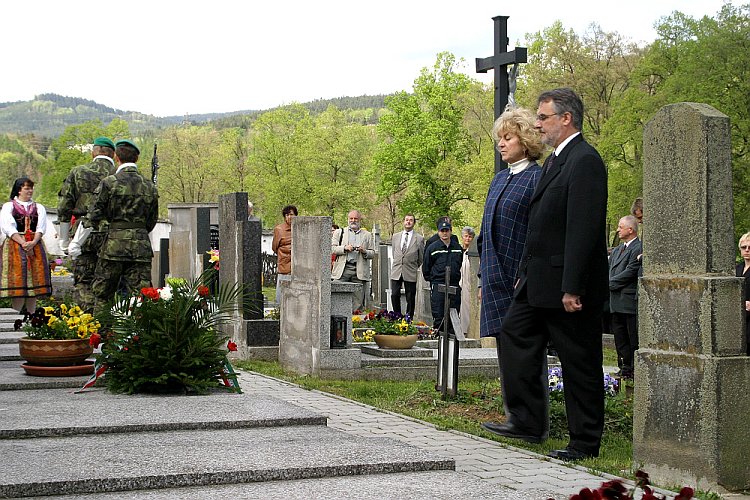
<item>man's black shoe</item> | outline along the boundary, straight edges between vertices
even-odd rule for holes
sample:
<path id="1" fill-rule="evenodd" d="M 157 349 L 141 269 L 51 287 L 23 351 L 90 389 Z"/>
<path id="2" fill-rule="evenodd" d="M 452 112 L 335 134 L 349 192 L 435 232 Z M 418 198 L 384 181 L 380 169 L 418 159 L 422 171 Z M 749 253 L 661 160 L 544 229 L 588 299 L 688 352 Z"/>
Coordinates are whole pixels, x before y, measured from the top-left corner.
<path id="1" fill-rule="evenodd" d="M 481 427 L 489 432 L 508 438 L 519 439 L 531 443 L 538 444 L 542 442 L 542 438 L 539 436 L 535 436 L 522 431 L 511 424 L 506 423 L 500 424 L 492 422 L 481 423 Z"/>
<path id="2" fill-rule="evenodd" d="M 563 449 L 550 451 L 547 455 L 549 457 L 568 462 L 571 461 L 575 461 L 587 458 L 592 458 L 598 455 L 596 455 L 580 451 L 573 448 L 567 448 Z"/>

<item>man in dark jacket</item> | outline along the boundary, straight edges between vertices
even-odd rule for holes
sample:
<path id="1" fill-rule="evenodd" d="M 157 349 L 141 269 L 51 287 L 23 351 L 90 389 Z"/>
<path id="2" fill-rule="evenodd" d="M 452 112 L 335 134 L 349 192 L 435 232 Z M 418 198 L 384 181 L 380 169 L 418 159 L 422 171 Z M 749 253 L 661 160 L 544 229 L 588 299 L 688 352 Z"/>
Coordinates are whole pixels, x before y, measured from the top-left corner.
<path id="1" fill-rule="evenodd" d="M 642 245 L 637 233 L 639 224 L 635 216 L 630 215 L 620 218 L 617 231 L 622 244 L 613 249 L 609 263 L 610 311 L 612 315 L 612 330 L 618 355 L 618 364 L 620 368 L 620 374 L 622 378 L 633 379 L 634 354 L 638 347 L 637 312 L 637 287 L 638 277 L 641 266 Z"/>
<path id="2" fill-rule="evenodd" d="M 452 228 L 451 223 L 443 219 L 438 222 L 438 231 L 439 239 L 431 244 L 425 249 L 422 267 L 423 276 L 431 285 L 431 308 L 433 319 L 433 328 L 441 329 L 444 317 L 445 292 L 438 290 L 438 286 L 445 283 L 445 275 L 446 267 L 450 267 L 450 286 L 457 286 L 457 292 L 450 296 L 450 307 L 459 310 L 461 299 L 460 283 L 461 273 L 461 266 L 463 258 L 463 250 L 456 238 L 452 238 Z"/>
<path id="3" fill-rule="evenodd" d="M 566 448 L 550 452 L 548 456 L 567 461 L 598 456 L 604 424 L 604 401 L 602 359 L 601 320 L 604 303 L 609 294 L 606 237 L 607 179 L 606 168 L 598 152 L 584 140 L 581 134 L 583 122 L 583 102 L 572 89 L 562 88 L 542 93 L 538 99 L 536 127 L 542 135 L 542 141 L 555 149 L 544 165 L 542 176 L 530 201 L 527 238 L 519 269 L 513 300 L 505 319 L 500 337 L 502 387 L 508 422 L 501 424 L 483 424 L 484 428 L 499 435 L 538 443 L 548 435 L 548 387 L 542 375 L 547 344 L 550 338 L 559 353 L 564 379 L 564 391 L 570 440 Z"/>

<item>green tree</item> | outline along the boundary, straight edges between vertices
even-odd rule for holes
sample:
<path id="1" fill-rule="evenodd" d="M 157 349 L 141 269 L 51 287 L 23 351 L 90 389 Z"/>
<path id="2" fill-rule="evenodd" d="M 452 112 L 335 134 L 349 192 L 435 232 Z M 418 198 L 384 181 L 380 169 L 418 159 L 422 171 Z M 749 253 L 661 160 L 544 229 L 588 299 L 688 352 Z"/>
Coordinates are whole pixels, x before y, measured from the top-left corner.
<path id="1" fill-rule="evenodd" d="M 382 199 L 396 195 L 401 213 L 411 212 L 430 222 L 442 215 L 451 215 L 457 222 L 462 220 L 463 212 L 457 203 L 463 200 L 471 200 L 474 194 L 461 180 L 467 178 L 465 169 L 477 149 L 464 125 L 466 110 L 459 97 L 471 88 L 471 78 L 455 70 L 456 60 L 452 54 L 440 53 L 432 69 L 423 68 L 420 75 L 414 82 L 412 95 L 402 91 L 386 99 L 386 105 L 390 112 L 382 116 L 377 130 L 382 138 L 374 158 L 374 166 L 378 172 L 378 193 Z"/>
<path id="2" fill-rule="evenodd" d="M 735 213 L 735 231 L 737 236 L 750 229 L 750 159 L 748 155 L 750 144 L 750 60 L 747 56 L 750 51 L 750 5 L 736 7 L 726 3 L 714 19 L 707 16 L 697 20 L 678 12 L 669 17 L 663 18 L 657 28 L 658 38 L 650 47 L 631 75 L 631 86 L 617 105 L 603 132 L 602 145 L 610 165 L 628 173 L 637 184 L 642 180 L 642 143 L 643 127 L 660 108 L 667 104 L 681 102 L 699 102 L 708 104 L 729 116 L 731 125 Z"/>
<path id="3" fill-rule="evenodd" d="M 203 202 L 216 202 L 220 193 L 226 192 L 216 173 L 221 170 L 222 166 L 216 146 L 220 138 L 218 132 L 209 126 L 186 126 L 167 129 L 159 142 L 158 153 L 160 167 L 158 181 L 160 200 L 160 207 L 164 208 L 170 202 L 190 203 Z"/>

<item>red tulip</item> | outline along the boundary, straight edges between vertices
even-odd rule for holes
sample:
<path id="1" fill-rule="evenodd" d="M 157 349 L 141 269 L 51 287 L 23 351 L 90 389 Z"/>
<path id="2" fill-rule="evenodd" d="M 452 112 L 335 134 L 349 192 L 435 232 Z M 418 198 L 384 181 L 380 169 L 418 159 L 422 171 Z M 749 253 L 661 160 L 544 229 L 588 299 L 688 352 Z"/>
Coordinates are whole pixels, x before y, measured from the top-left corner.
<path id="1" fill-rule="evenodd" d="M 230 340 L 229 340 L 227 344 L 227 347 L 230 352 L 235 351 L 237 351 L 237 344 L 234 342 Z"/>
<path id="2" fill-rule="evenodd" d="M 197 289 L 198 294 L 202 297 L 205 297 L 209 295 L 210 291 L 208 287 L 204 285 L 200 285 Z"/>

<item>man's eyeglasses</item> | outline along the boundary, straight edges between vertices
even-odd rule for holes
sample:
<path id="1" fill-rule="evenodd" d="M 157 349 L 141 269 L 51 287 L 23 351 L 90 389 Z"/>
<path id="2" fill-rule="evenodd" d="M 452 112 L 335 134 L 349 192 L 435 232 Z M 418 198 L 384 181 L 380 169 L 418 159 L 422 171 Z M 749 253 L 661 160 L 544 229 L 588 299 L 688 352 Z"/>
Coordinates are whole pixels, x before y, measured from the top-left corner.
<path id="1" fill-rule="evenodd" d="M 546 114 L 538 114 L 536 117 L 537 121 L 541 121 L 542 122 L 546 120 L 552 116 L 559 115 L 559 113 L 553 113 L 548 115 Z"/>
<path id="2" fill-rule="evenodd" d="M 750 249 L 750 245 L 743 245 L 739 247 L 743 250 L 748 250 Z"/>

